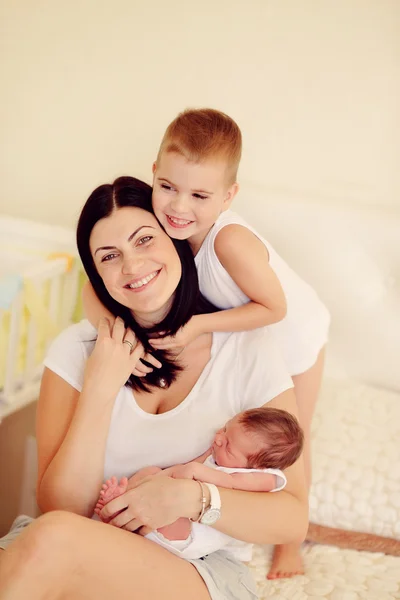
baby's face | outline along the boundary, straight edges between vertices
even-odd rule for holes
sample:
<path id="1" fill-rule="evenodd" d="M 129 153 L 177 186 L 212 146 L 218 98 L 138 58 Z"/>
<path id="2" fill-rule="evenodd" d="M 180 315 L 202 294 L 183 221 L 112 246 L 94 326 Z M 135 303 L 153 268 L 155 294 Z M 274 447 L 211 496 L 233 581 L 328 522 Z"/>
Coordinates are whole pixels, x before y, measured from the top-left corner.
<path id="1" fill-rule="evenodd" d="M 212 455 L 215 461 L 219 466 L 239 468 L 247 468 L 248 461 L 248 457 L 261 448 L 261 444 L 254 435 L 249 434 L 239 422 L 239 418 L 237 416 L 226 423 L 224 427 L 217 431 L 212 446 Z"/>

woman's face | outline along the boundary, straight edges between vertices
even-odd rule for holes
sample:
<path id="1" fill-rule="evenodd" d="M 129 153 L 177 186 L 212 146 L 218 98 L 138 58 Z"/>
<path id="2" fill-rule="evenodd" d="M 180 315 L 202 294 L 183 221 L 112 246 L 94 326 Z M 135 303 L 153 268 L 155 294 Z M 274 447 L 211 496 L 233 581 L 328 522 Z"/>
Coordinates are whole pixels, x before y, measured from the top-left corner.
<path id="1" fill-rule="evenodd" d="M 115 210 L 109 217 L 97 221 L 90 236 L 90 248 L 96 268 L 111 296 L 117 301 L 130 309 L 138 322 L 143 325 L 152 325 L 162 320 L 170 309 L 182 272 L 180 259 L 170 238 L 161 228 L 153 214 L 139 208 L 126 207 Z"/>

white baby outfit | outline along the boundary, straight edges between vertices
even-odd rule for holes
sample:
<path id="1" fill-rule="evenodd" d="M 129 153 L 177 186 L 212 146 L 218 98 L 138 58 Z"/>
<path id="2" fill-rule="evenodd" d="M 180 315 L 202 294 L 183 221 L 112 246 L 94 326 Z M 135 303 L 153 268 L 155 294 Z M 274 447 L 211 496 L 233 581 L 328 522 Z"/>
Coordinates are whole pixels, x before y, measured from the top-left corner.
<path id="1" fill-rule="evenodd" d="M 223 549 L 227 551 L 233 550 L 235 557 L 244 561 L 249 560 L 248 544 L 239 541 L 211 527 L 197 523 L 193 523 L 189 537 L 185 540 L 169 540 L 157 531 L 153 531 L 147 535 L 145 537 L 157 543 L 179 557 L 186 559 L 197 559 L 218 550 Z M 287 482 L 285 475 L 280 469 L 256 469 L 234 468 L 223 467 L 216 464 L 211 454 L 204 462 L 205 466 L 227 473 L 249 473 L 253 472 L 268 473 L 276 476 L 277 480 L 277 486 L 270 492 L 275 492 L 279 491 L 285 487 Z"/>
<path id="2" fill-rule="evenodd" d="M 214 333 L 210 359 L 188 396 L 175 408 L 165 413 L 153 414 L 144 411 L 136 402 L 134 393 L 130 387 L 123 387 L 117 395 L 111 417 L 105 451 L 104 481 L 114 475 L 119 479 L 124 476 L 129 477 L 142 468 L 156 465 L 162 468 L 191 461 L 205 452 L 211 446 L 216 431 L 237 414 L 245 410 L 262 406 L 286 390 L 294 386 L 273 337 L 264 328 L 251 331 L 236 333 Z M 78 391 L 82 389 L 85 364 L 93 349 L 97 333 L 88 321 L 81 321 L 62 332 L 53 342 L 44 363 L 46 367 L 58 375 Z M 238 548 L 230 547 L 231 555 L 243 560 L 250 560 L 252 545 L 237 541 Z"/>
<path id="3" fill-rule="evenodd" d="M 313 288 L 298 276 L 277 253 L 268 241 L 261 236 L 237 214 L 229 210 L 221 214 L 209 232 L 195 258 L 201 293 L 218 308 L 225 309 L 241 306 L 250 300 L 233 280 L 218 259 L 214 246 L 217 235 L 225 227 L 232 224 L 237 224 L 247 228 L 265 245 L 269 253 L 269 263 L 279 279 L 286 297 L 287 305 L 287 314 L 282 321 L 268 326 L 268 330 L 274 335 L 281 349 L 282 354 L 291 375 L 299 374 L 309 369 L 315 362 L 321 349 L 327 343 L 330 320 L 329 312 L 317 295 Z"/>

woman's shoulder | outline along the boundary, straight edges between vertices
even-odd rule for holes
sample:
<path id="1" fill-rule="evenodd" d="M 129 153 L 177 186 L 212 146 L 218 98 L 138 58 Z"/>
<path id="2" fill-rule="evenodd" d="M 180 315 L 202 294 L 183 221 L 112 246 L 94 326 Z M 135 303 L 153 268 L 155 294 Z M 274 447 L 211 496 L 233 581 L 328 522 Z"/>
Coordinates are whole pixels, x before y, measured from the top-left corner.
<path id="1" fill-rule="evenodd" d="M 84 368 L 86 361 L 92 350 L 96 340 L 97 335 L 97 331 L 87 320 L 83 320 L 64 329 L 52 342 L 47 352 L 44 362 L 44 366 L 57 374 L 77 389 L 80 390 L 82 385 Z"/>
<path id="2" fill-rule="evenodd" d="M 92 326 L 88 320 L 84 319 L 77 323 L 71 325 L 61 331 L 51 344 L 50 348 L 54 345 L 64 344 L 69 346 L 77 343 L 93 345 L 97 337 L 97 330 Z"/>

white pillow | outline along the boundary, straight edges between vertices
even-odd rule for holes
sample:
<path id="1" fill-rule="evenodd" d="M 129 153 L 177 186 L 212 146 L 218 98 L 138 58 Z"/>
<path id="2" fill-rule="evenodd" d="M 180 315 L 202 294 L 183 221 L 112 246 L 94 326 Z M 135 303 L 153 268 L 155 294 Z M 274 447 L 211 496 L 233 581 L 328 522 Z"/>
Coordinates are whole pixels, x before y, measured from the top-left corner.
<path id="1" fill-rule="evenodd" d="M 312 439 L 313 479 L 310 496 L 310 521 L 321 525 L 400 539 L 400 393 L 371 387 L 359 383 L 326 379 L 323 384 L 312 426 Z"/>

